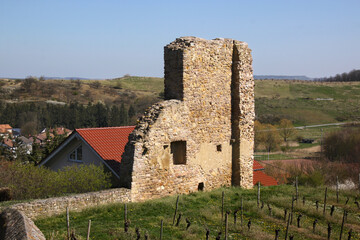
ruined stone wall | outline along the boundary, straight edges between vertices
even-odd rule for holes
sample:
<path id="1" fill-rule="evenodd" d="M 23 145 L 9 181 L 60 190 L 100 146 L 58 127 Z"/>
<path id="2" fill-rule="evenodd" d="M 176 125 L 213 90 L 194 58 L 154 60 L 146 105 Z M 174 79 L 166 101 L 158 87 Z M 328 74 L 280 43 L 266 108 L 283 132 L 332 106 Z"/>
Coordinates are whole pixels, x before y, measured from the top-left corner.
<path id="1" fill-rule="evenodd" d="M 66 207 L 69 207 L 70 211 L 79 211 L 86 208 L 90 207 L 94 207 L 99 205 L 112 203 L 131 202 L 130 189 L 122 188 L 118 188 L 116 189 L 112 189 L 100 191 L 67 196 L 44 199 L 35 200 L 23 203 L 15 204 L 10 207 L 24 213 L 28 218 L 34 219 L 40 216 L 49 216 L 62 213 L 66 211 Z"/>
<path id="2" fill-rule="evenodd" d="M 232 184 L 240 186 L 244 188 L 252 188 L 253 184 L 253 162 L 254 136 L 255 102 L 254 93 L 254 86 L 251 51 L 248 47 L 247 43 L 236 41 L 234 41 L 233 67 L 232 94 L 232 139 L 234 139 L 232 155 L 233 163 L 232 171 L 233 179 Z"/>
<path id="3" fill-rule="evenodd" d="M 156 104 L 146 112 L 131 135 L 123 156 L 121 177 L 124 186 L 131 187 L 132 199 L 136 201 L 176 194 L 197 191 L 200 183 L 204 184 L 205 190 L 231 184 L 233 161 L 233 144 L 237 143 L 240 147 L 240 139 L 232 141 L 233 135 L 232 113 L 233 81 L 243 81 L 244 76 L 252 83 L 252 75 L 250 51 L 244 43 L 227 39 L 206 40 L 192 37 L 186 37 L 177 39 L 165 47 L 165 93 L 166 101 Z M 241 115 L 239 109 L 237 117 L 238 131 L 237 137 L 247 136 L 246 150 L 238 148 L 239 152 L 237 160 L 238 169 L 237 174 L 243 173 L 241 187 L 252 187 L 248 183 L 252 177 L 252 130 L 239 128 L 251 128 L 252 115 Z M 253 86 L 238 84 L 238 95 L 245 94 L 238 102 L 238 108 L 245 111 L 253 109 L 253 106 L 239 106 L 242 104 L 253 105 L 253 93 L 245 91 L 253 91 Z M 172 142 L 182 141 L 186 142 L 186 164 L 174 164 L 174 154 L 172 150 Z M 250 64 L 250 67 L 244 67 L 241 62 L 238 68 L 234 67 L 233 59 L 235 43 L 242 47 L 241 51 L 247 50 L 246 57 L 249 62 L 245 62 L 245 57 L 239 56 L 235 59 L 242 59 L 244 64 Z M 250 174 L 246 171 L 251 164 Z"/>

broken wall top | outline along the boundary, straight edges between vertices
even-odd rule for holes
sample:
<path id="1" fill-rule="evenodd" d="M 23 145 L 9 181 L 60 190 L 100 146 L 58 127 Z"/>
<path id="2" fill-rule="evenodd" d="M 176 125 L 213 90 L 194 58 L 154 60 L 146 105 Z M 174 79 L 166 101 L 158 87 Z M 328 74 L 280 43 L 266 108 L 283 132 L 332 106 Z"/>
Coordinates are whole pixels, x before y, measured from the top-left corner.
<path id="1" fill-rule="evenodd" d="M 251 61 L 250 49 L 247 47 L 247 43 L 231 39 L 217 38 L 213 40 L 209 40 L 193 37 L 181 37 L 164 47 L 165 73 L 165 99 L 176 99 L 184 101 L 192 101 L 192 97 L 196 96 L 196 94 L 200 94 L 207 93 L 208 97 L 224 94 L 221 91 L 230 87 L 231 81 L 231 75 L 232 62 L 240 60 L 242 54 L 249 55 Z"/>

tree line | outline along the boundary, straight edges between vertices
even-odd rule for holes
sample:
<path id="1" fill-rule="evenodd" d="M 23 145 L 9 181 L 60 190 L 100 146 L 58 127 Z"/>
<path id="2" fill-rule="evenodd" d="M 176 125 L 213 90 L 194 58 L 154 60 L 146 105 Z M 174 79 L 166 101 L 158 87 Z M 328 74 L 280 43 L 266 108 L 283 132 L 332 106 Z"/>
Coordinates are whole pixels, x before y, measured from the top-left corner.
<path id="1" fill-rule="evenodd" d="M 47 104 L 42 102 L 8 103 L 0 102 L 0 122 L 9 124 L 14 128 L 21 128 L 23 136 L 36 134 L 40 130 L 46 127 L 62 126 L 69 129 L 93 127 L 123 126 L 135 123 L 136 111 L 132 104 L 127 108 L 123 103 L 120 106 L 114 105 L 110 107 L 99 102 L 95 104 L 89 103 L 85 106 L 76 102 L 64 105 L 54 104 Z"/>
<path id="2" fill-rule="evenodd" d="M 314 79 L 314 81 L 329 82 L 351 82 L 360 81 L 360 70 L 353 70 L 347 73 L 337 74 L 335 76 L 319 78 Z"/>

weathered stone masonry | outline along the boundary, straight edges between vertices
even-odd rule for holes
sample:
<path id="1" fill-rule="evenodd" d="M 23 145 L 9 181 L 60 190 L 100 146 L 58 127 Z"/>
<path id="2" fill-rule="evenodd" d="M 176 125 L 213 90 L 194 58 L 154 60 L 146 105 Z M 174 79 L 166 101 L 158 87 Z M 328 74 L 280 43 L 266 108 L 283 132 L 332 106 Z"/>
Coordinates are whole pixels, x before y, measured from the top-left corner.
<path id="1" fill-rule="evenodd" d="M 200 188 L 210 189 L 232 184 L 247 188 L 252 188 L 254 97 L 254 85 L 252 73 L 252 57 L 246 43 L 229 39 L 206 40 L 193 37 L 178 38 L 164 48 L 165 68 L 165 101 L 159 103 L 150 108 L 139 121 L 133 133 L 131 134 L 123 156 L 121 177 L 122 185 L 131 188 L 131 200 L 135 201 L 175 194 L 196 191 Z"/>

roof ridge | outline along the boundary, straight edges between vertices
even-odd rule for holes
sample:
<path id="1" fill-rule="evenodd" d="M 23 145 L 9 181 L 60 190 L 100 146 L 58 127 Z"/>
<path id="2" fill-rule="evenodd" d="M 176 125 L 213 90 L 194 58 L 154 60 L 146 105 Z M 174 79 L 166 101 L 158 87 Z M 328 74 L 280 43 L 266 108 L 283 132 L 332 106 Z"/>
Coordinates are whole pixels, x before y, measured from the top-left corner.
<path id="1" fill-rule="evenodd" d="M 125 126 L 109 127 L 103 127 L 87 128 L 77 128 L 75 129 L 76 131 L 81 130 L 90 130 L 105 129 L 112 129 L 127 128 L 131 128 L 136 126 L 134 125 L 130 126 Z"/>

